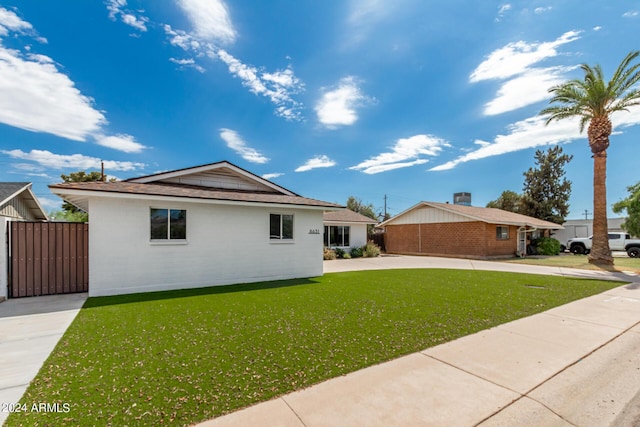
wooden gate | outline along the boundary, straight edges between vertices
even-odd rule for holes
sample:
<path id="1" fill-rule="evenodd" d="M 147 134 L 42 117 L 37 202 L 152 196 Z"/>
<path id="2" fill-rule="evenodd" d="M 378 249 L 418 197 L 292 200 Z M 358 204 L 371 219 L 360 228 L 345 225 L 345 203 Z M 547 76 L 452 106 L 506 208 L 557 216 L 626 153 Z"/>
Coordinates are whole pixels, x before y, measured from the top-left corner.
<path id="1" fill-rule="evenodd" d="M 82 223 L 52 222 L 20 222 L 16 221 L 9 224 L 9 294 L 10 298 L 45 295 L 84 292 L 88 292 L 88 224 Z"/>

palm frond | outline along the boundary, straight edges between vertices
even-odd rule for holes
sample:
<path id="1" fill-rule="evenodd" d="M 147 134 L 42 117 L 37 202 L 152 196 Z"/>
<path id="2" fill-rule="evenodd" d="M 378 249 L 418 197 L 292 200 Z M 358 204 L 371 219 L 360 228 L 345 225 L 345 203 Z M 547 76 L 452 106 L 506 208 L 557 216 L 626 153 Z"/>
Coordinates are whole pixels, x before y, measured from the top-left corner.
<path id="1" fill-rule="evenodd" d="M 631 51 L 623 60 L 617 68 L 611 80 L 606 83 L 601 66 L 597 64 L 593 66 L 581 63 L 580 67 L 584 74 L 583 79 L 574 79 L 552 87 L 548 91 L 552 96 L 549 102 L 550 106 L 541 111 L 539 115 L 548 115 L 546 123 L 571 117 L 580 117 L 580 132 L 583 132 L 587 124 L 595 117 L 608 117 L 612 112 L 625 110 L 632 106 L 640 105 L 640 88 L 632 89 L 640 80 L 640 63 L 633 63 L 640 55 L 640 51 Z"/>
<path id="2" fill-rule="evenodd" d="M 640 81 L 640 62 L 626 71 L 623 76 L 623 80 L 614 85 L 613 85 L 615 90 L 611 92 L 617 97 L 620 96 L 633 86 Z"/>
<path id="3" fill-rule="evenodd" d="M 629 77 L 632 74 L 640 67 L 640 63 L 636 64 L 630 68 L 628 68 L 630 63 L 640 55 L 640 51 L 631 51 L 622 61 L 617 68 L 609 83 L 609 90 L 613 93 L 620 94 L 633 85 L 633 83 L 629 84 L 625 90 L 620 87 L 625 83 L 630 82 Z"/>

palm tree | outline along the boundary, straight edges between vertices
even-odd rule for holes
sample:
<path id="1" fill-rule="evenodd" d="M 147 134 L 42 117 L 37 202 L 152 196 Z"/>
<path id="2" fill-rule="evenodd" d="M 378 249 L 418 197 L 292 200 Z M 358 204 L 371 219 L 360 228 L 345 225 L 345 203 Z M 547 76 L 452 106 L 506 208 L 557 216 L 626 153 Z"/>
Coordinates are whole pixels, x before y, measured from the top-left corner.
<path id="1" fill-rule="evenodd" d="M 553 87 L 548 90 L 553 96 L 549 102 L 551 106 L 542 110 L 540 115 L 549 115 L 546 121 L 547 126 L 551 121 L 574 117 L 580 117 L 580 132 L 582 133 L 588 122 L 588 142 L 594 158 L 594 178 L 593 238 L 591 252 L 589 256 L 589 263 L 605 265 L 613 265 L 613 260 L 608 243 L 607 228 L 606 183 L 606 151 L 609 146 L 609 137 L 612 131 L 611 114 L 617 111 L 627 111 L 629 107 L 640 104 L 640 88 L 634 86 L 640 79 L 640 63 L 630 64 L 640 55 L 640 51 L 632 51 L 621 62 L 610 81 L 606 84 L 600 65 L 592 67 L 586 64 L 580 66 L 585 75 L 583 80 L 575 79 Z"/>

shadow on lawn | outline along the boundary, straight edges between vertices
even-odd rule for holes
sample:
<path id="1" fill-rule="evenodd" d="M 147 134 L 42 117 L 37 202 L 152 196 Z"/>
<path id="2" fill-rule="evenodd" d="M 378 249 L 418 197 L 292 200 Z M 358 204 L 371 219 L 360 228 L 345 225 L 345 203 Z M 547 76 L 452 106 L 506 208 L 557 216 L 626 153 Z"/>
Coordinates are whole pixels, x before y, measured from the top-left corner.
<path id="1" fill-rule="evenodd" d="M 104 306 L 133 303 L 173 299 L 216 294 L 225 294 L 229 293 L 271 289 L 296 286 L 316 284 L 320 282 L 312 278 L 304 278 L 300 279 L 293 279 L 273 281 L 226 285 L 222 285 L 198 288 L 130 294 L 88 298 L 83 307 L 83 309 L 95 308 Z"/>

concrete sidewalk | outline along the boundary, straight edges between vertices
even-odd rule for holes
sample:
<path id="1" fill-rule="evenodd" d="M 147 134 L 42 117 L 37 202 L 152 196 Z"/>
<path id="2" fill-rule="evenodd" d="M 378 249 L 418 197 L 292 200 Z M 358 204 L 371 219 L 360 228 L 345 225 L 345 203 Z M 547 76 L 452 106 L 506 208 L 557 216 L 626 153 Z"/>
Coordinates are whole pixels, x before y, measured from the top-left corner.
<path id="1" fill-rule="evenodd" d="M 415 268 L 434 268 L 480 270 L 552 275 L 591 278 L 606 280 L 632 281 L 638 279 L 638 275 L 633 272 L 613 272 L 532 265 L 506 262 L 423 256 L 398 256 L 392 255 L 373 258 L 362 258 L 343 260 L 324 261 L 324 273 L 365 270 Z"/>
<path id="2" fill-rule="evenodd" d="M 512 322 L 435 347 L 321 383 L 303 390 L 200 424 L 201 427 L 226 426 L 280 426 L 303 427 L 336 426 L 497 426 L 537 425 L 546 426 L 582 426 L 633 425 L 638 421 L 637 403 L 640 380 L 640 281 L 636 275 L 594 272 L 482 261 L 419 257 L 382 257 L 384 258 L 332 261 L 325 263 L 325 272 L 387 268 L 460 268 L 552 274 L 603 279 L 624 279 L 633 283 L 526 318 Z"/>
<path id="3" fill-rule="evenodd" d="M 35 376 L 81 308 L 87 297 L 86 293 L 59 295 L 12 299 L 0 303 L 0 404 L 10 404 L 18 402 Z M 0 426 L 9 414 L 0 410 Z"/>

